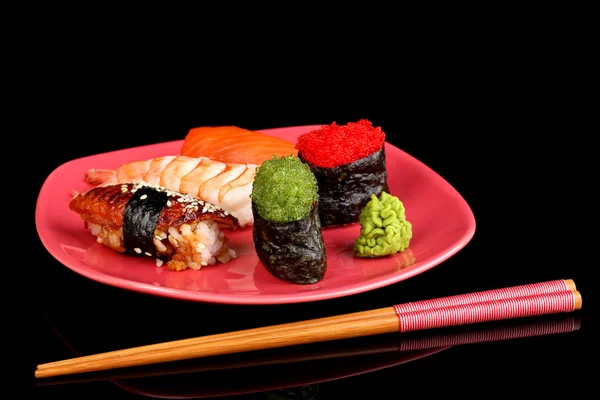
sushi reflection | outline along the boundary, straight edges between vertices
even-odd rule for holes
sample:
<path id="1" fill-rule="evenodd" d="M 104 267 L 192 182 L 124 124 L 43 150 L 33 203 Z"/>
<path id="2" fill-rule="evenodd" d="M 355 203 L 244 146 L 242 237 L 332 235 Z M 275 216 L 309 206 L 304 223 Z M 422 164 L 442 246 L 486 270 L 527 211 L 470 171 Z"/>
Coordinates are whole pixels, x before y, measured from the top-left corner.
<path id="1" fill-rule="evenodd" d="M 38 385 L 51 385 L 100 381 L 111 381 L 123 389 L 144 396 L 163 398 L 202 398 L 255 393 L 278 396 L 286 392 L 305 392 L 316 398 L 321 383 L 373 372 L 405 364 L 429 357 L 455 346 L 568 333 L 579 330 L 580 321 L 577 315 L 567 314 L 505 321 L 477 326 L 472 325 L 422 332 L 413 332 L 401 335 L 393 334 L 268 350 L 163 364 L 55 378 L 39 381 Z M 67 337 L 59 332 L 58 327 L 53 325 L 56 332 L 77 356 L 84 355 L 69 342 Z"/>

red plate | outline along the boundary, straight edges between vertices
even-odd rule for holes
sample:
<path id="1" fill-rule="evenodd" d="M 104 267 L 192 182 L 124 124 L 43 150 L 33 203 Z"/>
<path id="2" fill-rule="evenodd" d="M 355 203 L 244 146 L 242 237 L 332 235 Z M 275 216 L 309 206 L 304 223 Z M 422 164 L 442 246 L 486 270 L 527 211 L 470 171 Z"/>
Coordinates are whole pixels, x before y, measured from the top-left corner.
<path id="1" fill-rule="evenodd" d="M 231 246 L 240 256 L 225 264 L 211 265 L 198 271 L 190 270 L 174 272 L 156 266 L 154 259 L 120 254 L 98 244 L 93 236 L 85 231 L 80 217 L 67 207 L 73 191 L 83 191 L 92 187 L 83 181 L 84 173 L 90 169 L 116 168 L 127 162 L 178 153 L 184 141 L 180 140 L 115 151 L 72 160 L 56 168 L 45 180 L 38 197 L 35 219 L 39 237 L 50 254 L 67 267 L 83 276 L 108 285 L 149 294 L 185 300 L 216 303 L 241 304 L 278 304 L 316 301 L 346 296 L 371 290 L 402 281 L 435 267 L 462 249 L 473 237 L 475 230 L 475 219 L 470 207 L 459 193 L 438 174 L 418 160 L 387 142 L 385 146 L 390 193 L 398 197 L 404 204 L 407 218 L 413 226 L 413 236 L 408 249 L 401 253 L 381 258 L 365 259 L 354 257 L 352 250 L 355 239 L 359 236 L 360 227 L 358 223 L 344 227 L 322 229 L 327 253 L 327 271 L 325 277 L 316 284 L 300 285 L 281 280 L 271 275 L 259 261 L 254 249 L 251 226 L 228 234 Z M 294 142 L 299 135 L 321 125 L 310 125 L 260 131 Z"/>

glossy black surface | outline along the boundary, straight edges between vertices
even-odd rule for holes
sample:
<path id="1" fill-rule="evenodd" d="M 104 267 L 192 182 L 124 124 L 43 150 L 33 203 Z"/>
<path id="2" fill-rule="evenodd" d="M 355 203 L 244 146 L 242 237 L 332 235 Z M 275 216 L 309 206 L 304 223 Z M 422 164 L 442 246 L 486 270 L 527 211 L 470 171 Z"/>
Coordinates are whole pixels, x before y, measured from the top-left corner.
<path id="1" fill-rule="evenodd" d="M 435 390 L 435 383 L 425 387 L 414 382 L 415 377 L 427 377 L 431 383 L 446 376 L 462 387 L 475 383 L 464 376 L 481 373 L 491 385 L 509 387 L 516 379 L 534 392 L 562 382 L 551 378 L 577 372 L 576 387 L 586 389 L 591 383 L 589 364 L 593 365 L 597 321 L 591 298 L 595 289 L 591 272 L 598 264 L 585 255 L 589 253 L 584 186 L 597 184 L 597 180 L 585 180 L 578 150 L 587 146 L 576 133 L 562 125 L 568 101 L 546 88 L 544 79 L 512 81 L 501 76 L 461 74 L 458 81 L 452 76 L 428 76 L 422 86 L 395 85 L 375 73 L 360 91 L 337 92 L 333 87 L 304 87 L 299 83 L 261 93 L 261 87 L 215 87 L 211 93 L 176 83 L 160 94 L 145 80 L 130 84 L 111 84 L 103 79 L 79 88 L 71 78 L 67 87 L 46 81 L 36 125 L 23 129 L 41 132 L 35 153 L 36 173 L 27 180 L 32 194 L 18 212 L 28 214 L 27 236 L 35 250 L 28 262 L 29 278 L 7 283 L 19 290 L 31 290 L 31 355 L 27 364 L 29 396 L 42 399 L 126 398 L 196 398 L 300 399 L 366 398 L 402 388 L 411 391 Z M 178 301 L 135 293 L 97 283 L 77 274 L 55 261 L 38 240 L 33 220 L 36 195 L 46 176 L 56 167 L 72 159 L 111 150 L 184 138 L 189 128 L 205 125 L 236 125 L 250 129 L 352 121 L 367 117 L 386 132 L 388 141 L 430 166 L 461 193 L 474 211 L 477 227 L 472 241 L 455 256 L 423 274 L 371 292 L 320 302 L 272 306 L 231 306 Z M 106 351 L 166 341 L 378 308 L 404 302 L 549 280 L 573 278 L 583 297 L 583 309 L 575 313 L 408 334 L 395 334 L 229 356 L 37 382 L 32 375 L 37 364 Z M 49 94 L 62 88 L 62 101 Z M 532 372 L 546 378 L 527 379 Z M 456 386 L 444 393 L 462 393 Z M 424 349 L 401 351 L 403 347 Z"/>

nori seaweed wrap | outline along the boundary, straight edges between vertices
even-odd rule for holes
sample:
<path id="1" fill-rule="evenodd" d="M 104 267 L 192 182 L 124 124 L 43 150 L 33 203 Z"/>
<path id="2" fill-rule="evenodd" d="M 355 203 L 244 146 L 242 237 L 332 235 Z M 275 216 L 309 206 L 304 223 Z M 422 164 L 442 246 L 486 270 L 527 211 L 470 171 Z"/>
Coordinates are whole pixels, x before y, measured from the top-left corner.
<path id="1" fill-rule="evenodd" d="M 327 258 L 321 231 L 321 225 L 318 212 L 318 187 L 314 176 L 308 167 L 295 156 L 281 157 L 275 156 L 258 167 L 251 195 L 254 221 L 253 228 L 253 240 L 258 258 L 270 273 L 278 278 L 298 284 L 314 284 L 324 277 L 327 267 Z"/>
<path id="2" fill-rule="evenodd" d="M 360 214 L 373 195 L 379 196 L 383 192 L 389 192 L 387 177 L 385 150 L 385 136 L 380 128 L 373 128 L 369 121 L 363 120 L 342 126 L 333 124 L 303 135 L 299 138 L 296 146 L 299 150 L 298 158 L 309 166 L 318 183 L 319 201 L 319 216 L 323 227 L 338 226 L 358 222 Z"/>

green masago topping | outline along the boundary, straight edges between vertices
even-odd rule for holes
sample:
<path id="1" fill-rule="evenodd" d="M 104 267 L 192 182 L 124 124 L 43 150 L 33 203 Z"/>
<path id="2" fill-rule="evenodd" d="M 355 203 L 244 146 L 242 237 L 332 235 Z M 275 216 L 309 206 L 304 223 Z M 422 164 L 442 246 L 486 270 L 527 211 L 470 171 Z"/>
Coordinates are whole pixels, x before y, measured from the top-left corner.
<path id="1" fill-rule="evenodd" d="M 257 212 L 264 219 L 275 222 L 286 222 L 297 221 L 307 216 L 318 199 L 318 188 L 316 179 L 308 166 L 300 161 L 298 157 L 294 156 L 280 157 L 274 156 L 273 158 L 265 161 L 258 167 L 252 189 L 251 197 Z"/>
<path id="2" fill-rule="evenodd" d="M 377 257 L 384 256 L 404 251 L 409 245 L 412 234 L 412 226 L 410 222 L 405 219 L 405 209 L 401 201 L 396 197 L 382 191 L 380 198 L 373 194 L 370 200 L 362 211 L 359 217 L 359 221 L 361 226 L 360 235 L 355 241 L 354 250 L 357 257 Z"/>

